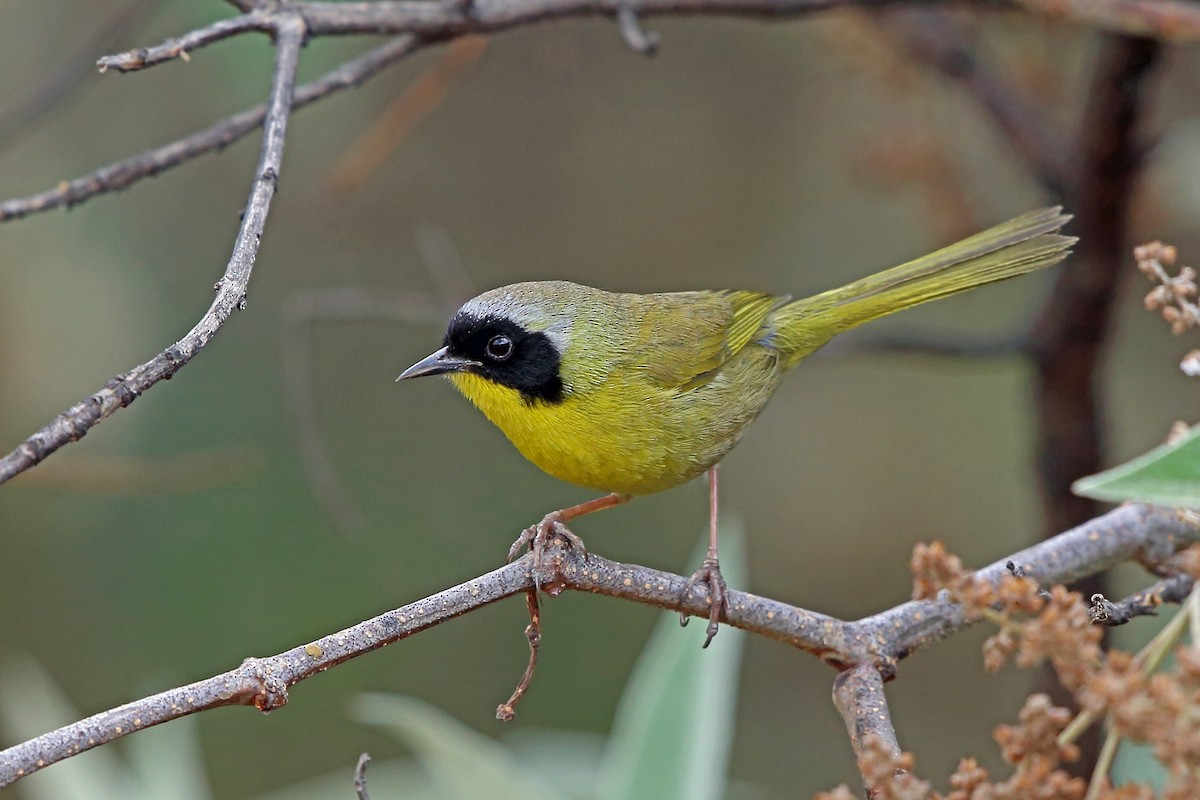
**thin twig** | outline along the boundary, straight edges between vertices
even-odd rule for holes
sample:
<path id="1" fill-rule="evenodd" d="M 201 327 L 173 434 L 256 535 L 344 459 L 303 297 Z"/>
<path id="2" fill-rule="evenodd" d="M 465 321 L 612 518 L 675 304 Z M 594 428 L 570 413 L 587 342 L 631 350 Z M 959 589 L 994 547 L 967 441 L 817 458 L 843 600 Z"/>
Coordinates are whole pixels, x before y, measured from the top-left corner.
<path id="1" fill-rule="evenodd" d="M 371 2 L 292 2 L 289 7 L 302 14 L 314 35 L 411 32 L 440 39 L 465 32 L 497 30 L 537 19 L 556 19 L 587 16 L 612 16 L 623 6 L 632 6 L 640 16 L 714 14 L 774 18 L 810 14 L 845 6 L 872 7 L 892 4 L 893 0 L 669 0 L 527 0 L 515 4 L 512 0 L 476 0 L 465 7 L 461 0 L 441 2 L 413 2 L 409 0 L 375 0 Z M 1053 17 L 1076 19 L 1105 29 L 1140 34 L 1157 31 L 1176 39 L 1198 38 L 1200 27 L 1193 4 L 1178 0 L 1069 0 L 1067 13 L 1054 13 Z M 1054 0 L 1031 0 L 1030 5 L 1046 12 L 1065 6 Z M 1111 13 L 1093 13 L 1089 6 L 1103 5 Z"/>
<path id="2" fill-rule="evenodd" d="M 1023 566 L 1027 575 L 1042 585 L 1069 584 L 1129 560 L 1158 560 L 1200 538 L 1200 528 L 1182 520 L 1171 510 L 1132 505 L 1120 508 L 974 572 L 976 578 L 998 583 L 1010 572 L 1005 564 L 1010 561 Z M 969 624 L 961 608 L 947 597 L 940 596 L 934 600 L 911 601 L 852 624 L 855 636 L 881 636 L 884 643 L 869 650 L 880 660 L 897 660 L 946 636 Z M 1148 530 L 1159 532 L 1149 538 L 1143 534 Z"/>
<path id="3" fill-rule="evenodd" d="M 1122 625 L 1139 616 L 1156 616 L 1158 608 L 1165 603 L 1179 604 L 1189 597 L 1195 582 L 1188 574 L 1179 573 L 1168 577 L 1143 590 L 1115 603 L 1098 593 L 1092 595 L 1089 616 L 1093 623 L 1109 626 Z"/>
<path id="4" fill-rule="evenodd" d="M 532 589 L 526 592 L 527 609 L 530 617 L 530 624 L 524 629 L 530 650 L 529 660 L 525 671 L 510 698 L 498 707 L 496 713 L 497 719 L 504 722 L 512 721 L 515 717 L 515 706 L 528 690 L 535 670 L 541 638 L 540 613 L 537 589 Z"/>
<path id="5" fill-rule="evenodd" d="M 370 755 L 365 752 L 360 755 L 355 769 L 354 786 L 358 800 L 370 800 L 366 782 L 366 767 L 370 763 L 371 759 Z"/>
<path id="6" fill-rule="evenodd" d="M 46 766 L 141 729 L 213 707 L 248 704 L 266 712 L 284 706 L 290 686 L 354 658 L 491 603 L 535 587 L 530 554 L 505 567 L 328 636 L 268 658 L 250 658 L 234 670 L 101 713 L 0 752 L 0 788 Z M 854 623 L 732 589 L 725 623 L 804 650 L 839 668 L 875 671 L 880 677 L 891 674 L 900 659 L 970 624 L 960 607 L 945 598 L 907 603 Z M 1065 582 L 1147 554 L 1161 558 L 1200 539 L 1200 529 L 1167 510 L 1131 504 L 978 571 L 979 578 L 998 582 L 1007 572 L 1005 560 L 1029 565 L 1030 575 L 1045 583 Z M 543 588 L 552 592 L 563 589 L 601 594 L 707 618 L 709 606 L 699 592 L 680 599 L 688 580 L 684 576 L 608 560 L 555 541 L 547 547 L 539 575 Z"/>
<path id="7" fill-rule="evenodd" d="M 623 39 L 633 51 L 652 58 L 658 51 L 661 44 L 661 37 L 657 32 L 644 30 L 638 18 L 638 12 L 632 4 L 624 4 L 619 6 L 616 15 L 619 29 Z"/>
<path id="8" fill-rule="evenodd" d="M 99 421 L 132 402 L 141 393 L 159 381 L 171 376 L 202 348 L 229 315 L 244 302 L 245 286 L 262 229 L 265 213 L 245 213 L 234 251 L 212 307 L 188 335 L 150 361 L 110 380 L 99 392 L 66 410 L 0 461 L 0 484 L 36 464 L 63 445 L 80 438 Z M 72 203 L 101 192 L 122 188 L 137 179 L 228 143 L 261 124 L 269 109 L 265 106 L 226 119 L 206 131 L 109 168 L 47 195 L 0 205 L 0 220 L 63 204 Z M 296 91 L 296 103 L 306 104 L 335 91 L 357 85 L 362 80 L 411 52 L 416 44 L 412 37 L 398 37 L 381 47 L 333 71 Z M 276 110 L 287 107 L 283 86 L 274 85 L 269 115 L 275 128 L 263 143 L 279 141 L 279 148 L 265 149 L 257 172 L 256 191 L 247 210 L 266 210 L 274 186 L 266 181 L 277 175 L 277 166 L 271 166 L 281 155 L 280 126 L 287 121 Z"/>
<path id="9" fill-rule="evenodd" d="M 1179 610 L 1134 657 L 1133 663 L 1146 674 L 1154 673 L 1173 649 L 1184 631 L 1191 625 L 1191 604 L 1200 600 L 1200 590 L 1194 588 L 1185 607 Z M 1073 718 L 1068 726 L 1057 736 L 1057 742 L 1061 745 L 1073 743 L 1079 740 L 1092 726 L 1101 712 L 1092 708 L 1084 708 Z"/>
<path id="10" fill-rule="evenodd" d="M 22 218 L 31 214 L 62 207 L 71 207 L 100 194 L 122 190 L 137 182 L 207 153 L 221 150 L 261 126 L 268 110 L 263 104 L 223 119 L 208 128 L 144 153 L 106 166 L 88 175 L 62 182 L 54 188 L 28 197 L 0 202 L 0 222 Z M 360 57 L 347 62 L 312 82 L 296 87 L 292 103 L 293 111 L 337 92 L 356 87 L 385 68 L 413 52 L 419 44 L 413 36 L 399 36 Z"/>
<path id="11" fill-rule="evenodd" d="M 1103 28 L 1179 42 L 1200 40 L 1200 6 L 1189 0 L 1014 0 L 1027 9 L 1054 19 L 1072 19 Z"/>
<path id="12" fill-rule="evenodd" d="M 218 41 L 251 31 L 273 32 L 278 22 L 278 13 L 252 11 L 236 17 L 220 20 L 207 26 L 191 31 L 180 37 L 169 39 L 159 45 L 101 57 L 95 64 L 101 73 L 111 69 L 122 73 L 138 70 L 178 58 L 188 59 L 188 53 Z"/>
<path id="13" fill-rule="evenodd" d="M 256 4 L 249 13 L 203 28 L 163 44 L 104 60 L 110 66 L 131 69 L 185 53 L 189 49 L 241 32 L 269 29 L 301 15 L 309 35 L 398 32 L 406 35 L 325 77 L 314 90 L 333 91 L 326 80 L 357 80 L 423 45 L 473 32 L 484 33 L 548 19 L 615 14 L 620 7 L 630 8 L 630 0 L 481 0 L 467 4 L 454 0 L 447 2 L 378 2 Z M 0 484 L 37 463 L 64 444 L 80 439 L 97 421 L 132 402 L 142 390 L 171 375 L 199 351 L 232 310 L 245 301 L 235 282 L 223 281 L 214 308 L 190 334 L 152 360 L 112 379 L 97 393 L 59 415 L 57 419 L 33 435 L 0 462 Z M 118 164 L 109 169 L 36 196 L 0 204 L 0 220 L 75 202 L 103 191 L 111 191 L 236 139 L 259 123 L 257 109 L 230 118 L 204 132 Z M 853 0 L 640 0 L 635 9 L 641 15 L 715 14 L 779 19 L 848 4 Z M 857 0 L 870 5 L 882 5 L 895 0 Z M 296 107 L 306 100 L 297 96 Z"/>
<path id="14" fill-rule="evenodd" d="M 885 6 L 899 0 L 520 0 L 475 0 L 466 4 L 461 0 L 375 0 L 371 2 L 291 2 L 275 7 L 256 7 L 244 14 L 204 27 L 156 45 L 106 57 L 98 62 L 104 68 L 136 70 L 182 56 L 191 50 L 240 33 L 269 30 L 273 19 L 280 13 L 301 14 L 311 36 L 362 34 L 414 34 L 428 41 L 439 41 L 470 33 L 485 33 L 544 20 L 596 16 L 611 17 L 628 8 L 640 17 L 667 15 L 712 15 L 757 17 L 776 19 L 812 14 L 843 6 Z M 1121 14 L 1091 14 L 1083 7 L 1094 1 L 1089 0 L 1071 15 L 1108 29 L 1138 33 L 1169 27 L 1172 34 L 1184 39 L 1194 34 L 1190 19 L 1181 14 L 1168 17 L 1175 24 L 1167 25 L 1153 3 L 1122 0 L 1126 7 Z"/>
<path id="15" fill-rule="evenodd" d="M 200 320 L 184 337 L 149 361 L 113 378 L 99 391 L 61 414 L 51 423 L 27 439 L 0 462 L 0 483 L 36 464 L 63 445 L 81 438 L 98 422 L 131 403 L 144 391 L 160 381 L 169 378 L 204 348 L 234 311 L 245 307 L 247 286 L 279 175 L 296 69 L 304 34 L 303 24 L 297 16 L 279 19 L 276 33 L 277 51 L 261 151 L 251 192 L 234 245 L 233 252 L 222 277 L 215 286 L 216 296 L 209 309 Z"/>

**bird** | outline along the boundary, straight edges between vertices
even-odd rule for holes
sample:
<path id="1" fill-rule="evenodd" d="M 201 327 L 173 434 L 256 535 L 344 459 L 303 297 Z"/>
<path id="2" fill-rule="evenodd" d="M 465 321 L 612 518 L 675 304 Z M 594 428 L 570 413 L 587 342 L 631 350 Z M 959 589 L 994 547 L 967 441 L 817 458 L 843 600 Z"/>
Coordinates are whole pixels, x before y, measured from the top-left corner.
<path id="1" fill-rule="evenodd" d="M 1071 217 L 1054 207 L 1029 212 L 915 260 L 803 299 L 746 290 L 709 290 L 643 294 L 611 292 L 561 280 L 515 283 L 485 292 L 464 303 L 450 320 L 441 347 L 403 372 L 396 381 L 442 374 L 498 428 L 529 461 L 555 478 L 604 493 L 602 497 L 552 512 L 524 531 L 509 550 L 509 561 L 528 546 L 536 567 L 549 540 L 558 534 L 586 554 L 582 541 L 565 525 L 573 519 L 688 482 L 704 473 L 709 475 L 709 546 L 704 562 L 688 581 L 679 605 L 697 585 L 706 585 L 709 608 L 706 648 L 727 612 L 727 588 L 720 572 L 717 541 L 718 465 L 760 414 L 789 370 L 842 332 L 903 309 L 1058 264 L 1077 239 L 1058 233 Z"/>

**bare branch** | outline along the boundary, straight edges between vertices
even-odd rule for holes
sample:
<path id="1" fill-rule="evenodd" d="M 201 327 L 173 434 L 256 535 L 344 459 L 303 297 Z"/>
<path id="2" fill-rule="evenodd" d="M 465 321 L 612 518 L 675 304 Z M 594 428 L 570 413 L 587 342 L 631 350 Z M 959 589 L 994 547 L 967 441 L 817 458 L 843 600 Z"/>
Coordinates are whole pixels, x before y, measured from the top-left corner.
<path id="1" fill-rule="evenodd" d="M 246 290 L 269 208 L 277 184 L 299 53 L 304 37 L 303 24 L 298 17 L 285 17 L 279 21 L 276 33 L 277 53 L 260 156 L 252 189 L 226 270 L 216 286 L 216 296 L 210 308 L 187 335 L 149 361 L 113 378 L 99 391 L 61 414 L 51 423 L 33 435 L 0 461 L 0 483 L 38 463 L 61 446 L 84 436 L 90 428 L 117 410 L 130 404 L 145 390 L 174 374 L 206 345 L 234 311 L 245 306 Z"/>
<path id="2" fill-rule="evenodd" d="M 415 33 L 433 41 L 465 33 L 495 31 L 535 21 L 581 17 L 615 17 L 622 8 L 630 8 L 642 17 L 664 15 L 722 15 L 782 18 L 810 14 L 848 5 L 882 5 L 897 0 L 520 0 L 476 0 L 466 5 L 456 0 L 437 2 L 410 2 L 406 0 L 382 0 L 375 2 L 294 2 L 290 7 L 303 16 L 313 35 L 340 35 L 360 33 Z"/>
<path id="3" fill-rule="evenodd" d="M 1175 551 L 1200 540 L 1200 529 L 1171 510 L 1129 504 L 976 571 L 975 577 L 998 584 L 1010 571 L 1006 562 L 1011 561 L 1041 585 L 1068 584 L 1126 561 L 1160 561 Z M 880 661 L 896 661 L 970 624 L 960 608 L 943 593 L 935 600 L 912 601 L 852 624 L 855 636 L 867 643 L 868 652 Z M 884 644 L 869 644 L 876 635 Z"/>
<path id="4" fill-rule="evenodd" d="M 845 723 L 863 781 L 863 786 L 867 800 L 879 798 L 926 797 L 928 785 L 918 781 L 911 774 L 912 757 L 902 752 L 897 739 L 883 687 L 884 677 L 872 664 L 861 663 L 838 674 L 834 681 L 833 700 Z"/>
<path id="5" fill-rule="evenodd" d="M 264 712 L 284 707 L 290 687 L 333 666 L 406 637 L 464 613 L 531 588 L 528 557 L 506 567 L 320 639 L 267 658 L 249 658 L 234 670 L 137 701 L 96 715 L 0 752 L 0 786 L 5 786 L 50 764 L 142 729 L 206 709 L 234 705 L 253 706 Z"/>
<path id="6" fill-rule="evenodd" d="M 615 16 L 627 41 L 637 51 L 649 53 L 658 44 L 638 27 L 638 17 L 662 15 L 721 15 L 778 18 L 809 14 L 843 6 L 884 6 L 897 0 L 521 0 L 473 0 L 467 4 L 459 0 L 375 0 L 371 2 L 291 2 L 284 8 L 242 2 L 232 2 L 246 13 L 198 29 L 156 45 L 101 58 L 97 63 L 101 70 L 134 71 L 183 56 L 194 49 L 249 31 L 271 32 L 279 14 L 301 14 L 311 36 L 331 35 L 412 33 L 432 42 L 470 33 L 483 33 L 543 20 L 591 16 Z M 1139 34 L 1155 34 L 1176 39 L 1200 39 L 1200 13 L 1187 3 L 1170 0 L 1103 0 L 1078 0 L 1066 4 L 1044 0 L 1019 0 L 1031 8 L 1056 17 L 1071 16 L 1105 28 Z M 952 56 L 952 63 L 961 63 L 962 49 L 942 50 L 944 42 L 933 42 L 935 54 Z"/>
<path id="7" fill-rule="evenodd" d="M 91 174 L 61 183 L 53 189 L 29 197 L 0 202 L 0 222 L 21 218 L 30 214 L 62 207 L 70 207 L 103 193 L 122 190 L 144 178 L 150 177 L 206 153 L 226 147 L 260 126 L 267 113 L 267 105 L 261 105 L 221 120 L 208 128 L 160 147 L 102 168 Z M 340 91 L 356 87 L 386 67 L 410 54 L 419 46 L 414 36 L 400 36 L 358 58 L 347 62 L 316 80 L 295 88 L 291 109 L 297 109 Z"/>
<path id="8" fill-rule="evenodd" d="M 354 784 L 356 795 L 359 800 L 370 800 L 366 782 L 366 767 L 370 763 L 371 759 L 370 755 L 365 752 L 360 755 L 355 770 Z"/>
<path id="9" fill-rule="evenodd" d="M 629 45 L 650 53 L 658 41 L 639 27 L 639 16 L 706 14 L 783 18 L 845 5 L 886 5 L 890 0 L 441 0 L 434 2 L 262 2 L 227 0 L 244 13 L 151 47 L 100 59 L 100 69 L 134 70 L 187 55 L 191 50 L 249 31 L 272 33 L 277 50 L 268 104 L 224 120 L 210 129 L 103 170 L 79 186 L 68 184 L 34 198 L 0 205 L 0 221 L 114 190 L 221 146 L 264 124 L 262 149 L 234 248 L 210 308 L 188 334 L 150 361 L 110 380 L 103 389 L 65 412 L 0 461 L 0 483 L 34 465 L 175 372 L 202 350 L 235 310 L 244 307 L 248 283 L 279 174 L 290 110 L 353 84 L 426 44 L 545 20 L 587 16 L 615 16 Z M 705 617 L 710 609 L 700 593 L 684 593 L 689 581 L 681 576 L 614 562 L 555 544 L 544 554 L 534 576 L 530 557 L 464 584 L 277 656 L 248 659 L 235 670 L 105 712 L 0 753 L 0 787 L 48 765 L 137 730 L 209 708 L 240 703 L 268 711 L 284 706 L 290 686 L 331 667 L 502 598 L 524 591 L 530 599 L 530 667 L 503 714 L 524 691 L 536 660 L 539 621 L 535 588 L 584 590 Z M 1057 391 L 1051 371 L 1062 371 L 1070 400 L 1078 400 L 1080 385 L 1091 389 L 1097 352 L 1102 347 L 1112 291 L 1107 259 L 1123 231 L 1129 185 L 1138 167 L 1139 150 L 1132 146 L 1141 80 L 1155 64 L 1159 45 L 1129 38 L 1110 38 L 1084 119 L 1077 191 L 1095 210 L 1080 226 L 1107 226 L 1109 235 L 1093 237 L 1095 265 L 1063 276 L 1039 329 L 1035 356 L 1042 381 L 1040 399 Z M 841 669 L 833 694 L 860 756 L 865 740 L 899 753 L 881 685 L 906 655 L 970 624 L 964 611 L 947 597 L 909 603 L 853 623 L 741 592 L 731 592 L 725 623 L 798 647 Z M 1089 522 L 1012 557 L 1041 584 L 1075 580 L 1126 560 L 1153 561 L 1200 538 L 1196 526 L 1170 512 L 1132 505 Z M 910 33 L 926 57 L 975 93 L 1052 190 L 1062 193 L 1076 175 L 1063 147 L 1029 106 L 983 71 L 946 20 L 919 10 Z M 1088 9 L 1068 0 L 1069 13 L 1120 29 L 1196 37 L 1200 23 L 1186 3 L 1101 0 Z M 387 45 L 295 92 L 294 81 L 301 47 L 307 35 L 375 34 L 403 33 Z M 1073 454 L 1096 455 L 1095 408 L 1083 417 L 1085 445 L 1064 460 L 1074 467 Z M 1008 572 L 1005 559 L 976 573 L 983 580 L 998 581 Z M 365 759 L 359 759 L 355 788 L 365 797 Z M 1053 404 L 1043 408 L 1043 424 L 1056 421 Z M 1042 8 L 1044 0 L 1021 0 Z"/>
<path id="10" fill-rule="evenodd" d="M 710 609 L 701 591 L 681 597 L 688 578 L 667 572 L 612 561 L 568 547 L 556 538 L 546 549 L 536 578 L 532 573 L 532 555 L 460 585 L 270 658 L 251 658 L 232 671 L 110 710 L 0 752 L 0 788 L 41 768 L 146 727 L 207 709 L 228 705 L 251 705 L 266 712 L 286 705 L 288 688 L 329 668 L 496 601 L 540 586 L 551 595 L 565 589 L 601 594 L 707 618 Z M 869 730 L 870 720 L 857 721 L 884 676 L 889 676 L 902 658 L 970 624 L 962 610 L 943 593 L 937 600 L 910 602 L 856 622 L 848 622 L 745 592 L 730 590 L 726 624 L 797 647 L 857 676 L 842 679 L 840 706 L 853 710 L 851 722 L 863 735 L 883 730 Z M 1044 583 L 1068 582 L 1132 559 L 1159 560 L 1200 539 L 1200 529 L 1170 510 L 1129 505 L 980 570 L 976 576 L 996 583 L 1008 573 L 1007 560 L 1022 565 L 1031 576 Z"/>
<path id="11" fill-rule="evenodd" d="M 1188 0 L 1014 0 L 1021 6 L 1051 18 L 1068 18 L 1111 30 L 1175 41 L 1195 41 L 1200 38 L 1200 6 Z"/>
<path id="12" fill-rule="evenodd" d="M 100 58 L 95 64 L 101 73 L 111 69 L 122 73 L 138 70 L 181 57 L 186 61 L 190 52 L 218 41 L 250 31 L 273 32 L 279 16 L 272 12 L 253 12 L 216 22 L 150 48 L 142 48 Z"/>
<path id="13" fill-rule="evenodd" d="M 615 16 L 622 7 L 631 7 L 639 17 L 666 15 L 682 16 L 711 14 L 775 18 L 805 15 L 845 6 L 867 7 L 889 5 L 895 0 L 519 0 L 477 0 L 465 5 L 458 0 L 438 2 L 411 2 L 407 0 L 377 0 L 373 2 L 292 2 L 288 7 L 302 14 L 313 35 L 413 32 L 436 40 L 468 32 L 492 31 L 538 20 L 591 16 Z M 1022 0 L 1026 6 L 1056 18 L 1074 18 L 1105 29 L 1141 34 L 1153 32 L 1178 40 L 1200 38 L 1200 13 L 1190 3 L 1175 0 L 1070 0 L 1065 4 L 1056 0 Z"/>
<path id="14" fill-rule="evenodd" d="M 1118 602 L 1111 602 L 1101 594 L 1094 594 L 1091 598 L 1092 605 L 1088 612 L 1092 622 L 1109 626 L 1122 625 L 1139 616 L 1152 616 L 1157 614 L 1157 609 L 1164 603 L 1180 604 L 1189 596 L 1195 583 L 1193 578 L 1186 574 L 1180 573 L 1158 581 L 1153 585 Z"/>
<path id="15" fill-rule="evenodd" d="M 620 32 L 627 45 L 636 52 L 651 57 L 656 54 L 661 43 L 661 37 L 657 32 L 644 30 L 641 25 L 635 9 L 632 5 L 627 4 L 619 6 L 616 16 Z"/>
<path id="16" fill-rule="evenodd" d="M 864 739 L 871 736 L 880 738 L 897 757 L 901 752 L 883 688 L 884 678 L 872 664 L 862 663 L 839 673 L 834 681 L 833 694 L 834 704 L 844 719 L 856 757 L 862 755 Z"/>

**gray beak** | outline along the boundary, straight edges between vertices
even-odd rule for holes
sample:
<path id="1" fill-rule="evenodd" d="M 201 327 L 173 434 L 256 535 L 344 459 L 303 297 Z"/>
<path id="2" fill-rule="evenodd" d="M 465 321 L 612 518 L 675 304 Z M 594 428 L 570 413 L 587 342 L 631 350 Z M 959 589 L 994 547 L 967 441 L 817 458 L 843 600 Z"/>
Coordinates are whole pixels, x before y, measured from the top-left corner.
<path id="1" fill-rule="evenodd" d="M 480 362 L 449 354 L 449 347 L 443 347 L 405 370 L 396 380 L 398 381 L 406 379 L 464 371 L 468 368 L 474 366 L 482 366 Z"/>

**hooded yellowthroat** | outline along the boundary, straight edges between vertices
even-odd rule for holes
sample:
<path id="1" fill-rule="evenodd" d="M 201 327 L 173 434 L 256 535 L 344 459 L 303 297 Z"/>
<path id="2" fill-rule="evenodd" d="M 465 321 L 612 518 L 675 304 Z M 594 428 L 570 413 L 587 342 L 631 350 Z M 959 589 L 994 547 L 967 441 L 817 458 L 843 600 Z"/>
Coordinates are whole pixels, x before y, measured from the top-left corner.
<path id="1" fill-rule="evenodd" d="M 398 379 L 443 374 L 504 433 L 523 455 L 544 471 L 568 482 L 610 493 L 604 497 L 553 513 L 524 532 L 510 551 L 510 559 L 527 543 L 538 559 L 546 537 L 558 533 L 583 546 L 563 525 L 570 519 L 710 473 L 710 550 L 688 587 L 707 582 L 710 594 L 709 642 L 725 607 L 725 586 L 718 566 L 716 532 L 717 465 L 766 405 L 786 371 L 841 332 L 908 307 L 1056 264 L 1065 257 L 1075 239 L 1055 233 L 1071 218 L 1050 208 L 1028 213 L 921 258 L 800 301 L 751 291 L 700 291 L 648 294 L 613 293 L 564 281 L 516 283 L 486 292 L 465 303 L 451 320 L 441 348 L 400 375 Z"/>

